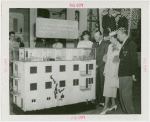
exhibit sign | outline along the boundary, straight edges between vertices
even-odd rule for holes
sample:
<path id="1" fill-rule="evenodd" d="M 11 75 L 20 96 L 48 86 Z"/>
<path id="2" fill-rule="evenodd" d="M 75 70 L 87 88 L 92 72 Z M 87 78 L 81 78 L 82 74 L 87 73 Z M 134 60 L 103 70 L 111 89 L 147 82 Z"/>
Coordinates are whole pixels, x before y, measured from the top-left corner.
<path id="1" fill-rule="evenodd" d="M 59 38 L 63 39 L 61 38 L 66 39 L 77 39 L 78 37 L 78 22 L 76 21 L 63 20 L 53 19 L 41 18 L 37 18 L 36 21 L 36 37 L 41 38 Z"/>

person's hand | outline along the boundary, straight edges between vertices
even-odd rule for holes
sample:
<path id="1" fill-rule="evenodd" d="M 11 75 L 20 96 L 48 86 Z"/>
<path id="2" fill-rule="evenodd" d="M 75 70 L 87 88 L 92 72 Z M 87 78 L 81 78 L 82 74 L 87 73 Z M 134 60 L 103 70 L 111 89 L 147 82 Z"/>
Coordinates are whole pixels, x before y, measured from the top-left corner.
<path id="1" fill-rule="evenodd" d="M 102 60 L 105 62 L 107 61 L 107 54 L 104 55 Z"/>
<path id="2" fill-rule="evenodd" d="M 134 74 L 133 76 L 132 74 L 132 77 L 133 81 L 137 81 Z"/>
<path id="3" fill-rule="evenodd" d="M 114 56 L 114 57 L 112 62 L 115 63 L 119 63 L 119 56 L 118 55 Z"/>

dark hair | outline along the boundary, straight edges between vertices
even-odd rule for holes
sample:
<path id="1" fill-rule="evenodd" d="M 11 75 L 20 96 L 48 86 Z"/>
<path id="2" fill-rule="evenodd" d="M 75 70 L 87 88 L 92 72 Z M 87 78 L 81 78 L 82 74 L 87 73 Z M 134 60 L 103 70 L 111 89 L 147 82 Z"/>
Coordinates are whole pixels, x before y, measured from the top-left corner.
<path id="1" fill-rule="evenodd" d="M 127 35 L 128 35 L 128 29 L 124 27 L 120 27 L 118 30 Z"/>
<path id="2" fill-rule="evenodd" d="M 15 32 L 11 31 L 10 33 L 9 31 L 9 36 L 11 36 L 11 34 L 15 34 Z"/>
<path id="3" fill-rule="evenodd" d="M 100 34 L 101 35 L 102 35 L 101 31 L 97 30 L 95 33 L 99 32 Z"/>
<path id="4" fill-rule="evenodd" d="M 102 36 L 107 37 L 110 35 L 105 33 L 105 34 Z"/>
<path id="5" fill-rule="evenodd" d="M 90 34 L 89 31 L 85 30 L 84 32 L 83 30 L 82 37 L 85 35 L 88 35 L 90 38 Z"/>

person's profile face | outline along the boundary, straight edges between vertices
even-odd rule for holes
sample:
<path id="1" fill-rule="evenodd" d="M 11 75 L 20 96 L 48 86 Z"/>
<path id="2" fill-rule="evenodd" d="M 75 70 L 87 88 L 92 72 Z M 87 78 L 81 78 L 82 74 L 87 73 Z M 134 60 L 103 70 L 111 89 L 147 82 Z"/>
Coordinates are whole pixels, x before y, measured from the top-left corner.
<path id="1" fill-rule="evenodd" d="M 97 43 L 99 40 L 99 34 L 96 33 L 94 36 L 94 37 Z"/>
<path id="2" fill-rule="evenodd" d="M 87 34 L 83 36 L 84 41 L 85 40 L 88 40 L 89 38 L 89 36 Z"/>
<path id="3" fill-rule="evenodd" d="M 10 40 L 15 41 L 15 34 L 11 34 L 10 36 Z"/>
<path id="4" fill-rule="evenodd" d="M 121 31 L 117 31 L 117 37 L 122 43 L 124 40 L 124 36 L 122 32 Z"/>
<path id="5" fill-rule="evenodd" d="M 98 31 L 98 27 L 96 27 L 95 30 Z"/>
<path id="6" fill-rule="evenodd" d="M 102 34 L 101 36 L 99 32 L 98 32 L 96 33 L 95 33 L 94 37 L 97 43 L 98 42 L 103 38 Z"/>

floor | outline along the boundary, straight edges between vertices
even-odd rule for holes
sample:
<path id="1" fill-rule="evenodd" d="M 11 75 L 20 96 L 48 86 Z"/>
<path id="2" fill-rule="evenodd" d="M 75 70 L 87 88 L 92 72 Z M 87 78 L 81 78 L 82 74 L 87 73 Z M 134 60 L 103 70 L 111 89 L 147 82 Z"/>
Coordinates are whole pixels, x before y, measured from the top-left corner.
<path id="1" fill-rule="evenodd" d="M 138 80 L 134 82 L 133 87 L 133 96 L 134 106 L 136 110 L 136 114 L 141 114 L 141 72 L 140 68 L 137 72 L 137 78 Z M 91 110 L 79 112 L 75 114 L 99 114 L 102 110 L 104 108 L 97 105 L 96 108 Z M 122 110 L 120 105 L 118 97 L 117 96 L 116 101 L 117 106 L 118 106 L 116 111 L 114 110 L 109 113 L 110 114 L 125 114 Z M 11 103 L 10 106 L 10 115 L 15 115 L 15 114 L 12 110 L 12 108 Z M 10 98 L 10 103 L 12 102 L 12 97 L 10 97 L 11 99 Z M 119 96 L 119 91 L 118 94 Z"/>

